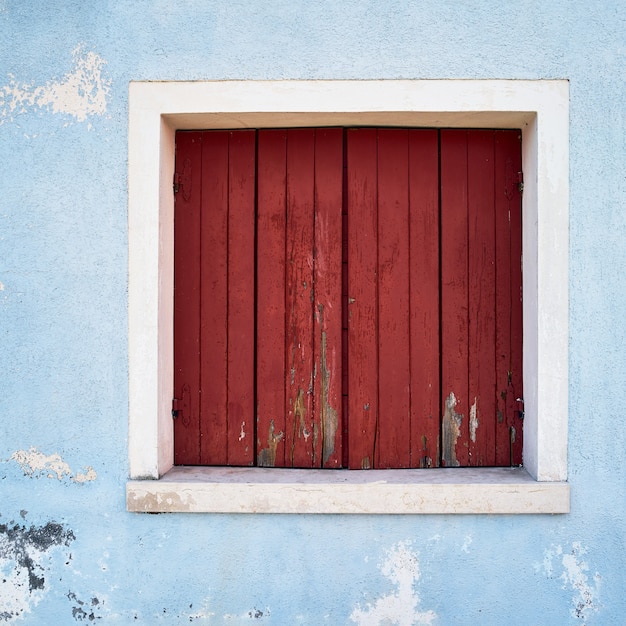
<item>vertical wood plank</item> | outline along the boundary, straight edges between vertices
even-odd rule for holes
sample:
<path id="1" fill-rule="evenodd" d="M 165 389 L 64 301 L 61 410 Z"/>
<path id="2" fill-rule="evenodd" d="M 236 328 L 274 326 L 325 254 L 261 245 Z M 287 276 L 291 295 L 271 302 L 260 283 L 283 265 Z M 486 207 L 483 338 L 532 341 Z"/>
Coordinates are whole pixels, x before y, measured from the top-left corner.
<path id="1" fill-rule="evenodd" d="M 255 267 L 255 165 L 256 133 L 252 130 L 229 132 L 229 142 L 228 280 L 228 394 L 227 461 L 229 465 L 254 465 L 254 327 L 255 299 L 254 281 Z"/>
<path id="2" fill-rule="evenodd" d="M 313 387 L 313 313 L 314 309 L 313 276 L 314 194 L 314 129 L 293 129 L 287 131 L 287 194 L 285 306 L 287 377 L 285 410 L 287 423 L 285 432 L 286 464 L 293 467 L 310 467 L 315 464 L 314 451 L 314 439 L 319 435 L 314 428 Z"/>
<path id="3" fill-rule="evenodd" d="M 409 215 L 410 257 L 409 268 L 411 400 L 411 467 L 439 467 L 439 439 L 440 435 L 439 406 L 440 398 L 439 341 L 439 135 L 437 130 L 409 130 L 409 194 L 410 208 Z"/>
<path id="4" fill-rule="evenodd" d="M 495 461 L 496 401 L 495 368 L 495 285 L 494 162 L 494 132 L 487 130 L 469 130 L 468 135 L 468 203 L 469 325 L 469 457 L 468 461 L 470 466 L 493 466 Z"/>
<path id="5" fill-rule="evenodd" d="M 467 130 L 442 130 L 440 135 L 441 203 L 441 374 L 442 396 L 442 466 L 465 466 L 468 462 L 468 411 L 468 249 L 467 245 L 468 225 L 467 204 L 468 200 L 467 177 Z"/>
<path id="6" fill-rule="evenodd" d="M 182 179 L 175 200 L 174 244 L 176 261 L 174 271 L 174 397 L 178 399 L 179 414 L 174 423 L 174 463 L 179 464 L 198 464 L 200 460 L 200 411 L 199 400 L 200 378 L 200 287 L 199 282 L 200 258 L 201 173 L 202 151 L 202 135 L 197 132 L 176 132 L 176 160 L 175 169 Z"/>
<path id="7" fill-rule="evenodd" d="M 349 370 L 348 379 L 349 395 L 348 400 L 349 420 L 349 468 L 368 469 L 374 467 L 376 458 L 376 442 L 378 423 L 378 333 L 377 264 L 378 255 L 377 166 L 376 131 L 372 129 L 349 129 L 347 133 L 348 257 L 348 360 Z"/>
<path id="8" fill-rule="evenodd" d="M 342 318 L 342 244 L 343 166 L 343 129 L 332 128 L 315 130 L 315 227 L 314 258 L 314 400 L 315 412 L 314 435 L 314 453 L 315 465 L 330 468 L 340 467 L 342 462 Z"/>
<path id="9" fill-rule="evenodd" d="M 257 303 L 256 358 L 256 424 L 257 466 L 285 466 L 285 387 L 286 377 L 285 344 L 285 238 L 286 216 L 286 130 L 259 130 L 257 144 L 257 280 L 256 295 Z"/>
<path id="10" fill-rule="evenodd" d="M 411 434 L 410 430 L 409 295 L 409 227 L 408 176 L 408 131 L 404 129 L 379 129 L 378 134 L 378 316 L 379 320 L 378 341 L 379 412 L 378 455 L 377 468 L 404 468 L 410 466 Z"/>
<path id="11" fill-rule="evenodd" d="M 201 302 L 201 455 L 200 462 L 204 465 L 213 464 L 222 465 L 228 462 L 226 442 L 227 422 L 227 334 L 228 316 L 227 312 L 228 228 L 228 131 L 208 131 L 203 134 L 201 228 L 201 265 L 200 280 Z"/>
<path id="12" fill-rule="evenodd" d="M 496 351 L 498 399 L 496 445 L 496 464 L 504 466 L 522 464 L 522 430 L 523 422 L 519 415 L 524 406 L 517 398 L 523 398 L 522 363 L 522 283 L 521 260 L 522 247 L 521 230 L 521 194 L 519 188 L 518 172 L 522 172 L 520 131 L 508 130 L 495 132 L 496 180 L 496 275 L 498 297 L 496 301 Z"/>

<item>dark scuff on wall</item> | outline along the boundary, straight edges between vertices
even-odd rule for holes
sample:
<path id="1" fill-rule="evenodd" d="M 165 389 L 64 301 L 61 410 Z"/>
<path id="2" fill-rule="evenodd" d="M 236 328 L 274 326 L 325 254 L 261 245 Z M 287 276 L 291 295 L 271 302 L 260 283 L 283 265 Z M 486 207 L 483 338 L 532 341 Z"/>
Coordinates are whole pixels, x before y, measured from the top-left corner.
<path id="1" fill-rule="evenodd" d="M 11 521 L 5 524 L 0 524 L 0 560 L 9 563 L 14 563 L 13 571 L 9 572 L 5 571 L 0 580 L 3 585 L 13 584 L 16 588 L 15 593 L 16 598 L 25 596 L 34 603 L 38 601 L 35 594 L 44 590 L 46 570 L 40 562 L 43 555 L 55 547 L 68 546 L 76 539 L 73 532 L 62 524 L 52 521 L 40 526 L 22 524 Z M 8 622 L 20 616 L 28 609 L 30 605 L 17 602 L 7 602 L 7 606 L 0 607 L 0 621 Z M 25 585 L 29 586 L 27 590 L 19 589 Z M 10 589 L 7 597 L 11 597 Z"/>

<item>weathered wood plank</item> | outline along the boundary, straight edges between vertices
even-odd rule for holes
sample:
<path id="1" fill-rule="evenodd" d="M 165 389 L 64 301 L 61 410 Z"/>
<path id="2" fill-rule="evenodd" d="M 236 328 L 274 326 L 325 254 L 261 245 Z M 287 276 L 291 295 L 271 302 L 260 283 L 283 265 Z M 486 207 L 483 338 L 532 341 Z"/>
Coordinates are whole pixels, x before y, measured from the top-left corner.
<path id="1" fill-rule="evenodd" d="M 380 129 L 378 133 L 378 344 L 379 409 L 378 450 L 376 468 L 405 468 L 410 466 L 411 435 L 410 428 L 409 291 L 409 258 L 408 131 L 404 129 Z"/>
<path id="2" fill-rule="evenodd" d="M 440 410 L 439 329 L 439 138 L 437 130 L 410 130 L 409 141 L 410 260 L 409 264 L 410 284 L 409 294 L 410 310 L 411 425 L 411 467 L 435 467 L 439 465 Z"/>
<path id="3" fill-rule="evenodd" d="M 285 350 L 285 244 L 286 208 L 286 131 L 263 130 L 258 132 L 257 164 L 257 283 L 256 396 L 256 423 L 257 465 L 262 466 L 283 466 L 285 462 L 285 389 L 286 373 Z"/>
<path id="4" fill-rule="evenodd" d="M 228 193 L 229 201 L 228 224 L 228 404 L 227 461 L 229 465 L 254 465 L 254 388 L 255 262 L 255 202 L 256 132 L 252 130 L 229 132 L 229 160 Z"/>
<path id="5" fill-rule="evenodd" d="M 176 260 L 174 274 L 174 396 L 178 401 L 178 417 L 174 423 L 174 461 L 178 464 L 198 464 L 200 460 L 200 411 L 199 400 L 200 378 L 200 293 L 198 276 L 200 269 L 201 159 L 202 143 L 201 132 L 179 132 L 176 136 L 176 160 L 175 169 L 182 179 L 175 200 L 175 221 L 174 244 Z"/>
<path id="6" fill-rule="evenodd" d="M 342 335 L 342 244 L 343 164 L 343 129 L 329 129 L 316 129 L 315 134 L 315 207 L 314 281 L 315 322 L 314 327 L 314 395 L 316 435 L 314 453 L 316 466 L 332 468 L 340 467 L 342 462 Z"/>
<path id="7" fill-rule="evenodd" d="M 227 420 L 227 295 L 228 247 L 228 132 L 203 132 L 202 175 L 200 278 L 201 313 L 200 334 L 201 369 L 201 415 L 200 464 L 224 464 L 228 461 L 226 444 Z"/>
<path id="8" fill-rule="evenodd" d="M 468 337 L 469 365 L 469 410 L 468 414 L 469 440 L 469 450 L 468 465 L 473 466 L 492 466 L 495 462 L 496 403 L 495 368 L 495 260 L 494 197 L 494 132 L 487 130 L 470 130 L 468 136 L 468 209 L 469 333 Z"/>
<path id="9" fill-rule="evenodd" d="M 441 335 L 442 433 L 442 464 L 446 466 L 463 466 L 468 464 L 468 441 L 469 437 L 468 418 L 468 255 L 467 241 L 468 229 L 467 204 L 467 130 L 441 130 Z"/>
<path id="10" fill-rule="evenodd" d="M 496 346 L 498 403 L 496 445 L 496 465 L 516 465 L 522 463 L 522 420 L 519 415 L 524 403 L 517 400 L 523 398 L 522 379 L 522 340 L 521 201 L 518 174 L 521 170 L 521 140 L 519 130 L 495 131 L 496 185 L 496 275 L 497 285 L 496 316 Z"/>
<path id="11" fill-rule="evenodd" d="M 378 432 L 378 365 L 377 236 L 378 228 L 376 131 L 372 129 L 349 129 L 347 135 L 348 254 L 349 258 L 348 271 L 348 405 L 350 425 L 349 444 L 349 468 L 368 469 L 376 466 L 376 440 Z"/>
<path id="12" fill-rule="evenodd" d="M 287 375 L 285 404 L 286 424 L 285 435 L 286 465 L 294 467 L 310 467 L 314 465 L 313 382 L 314 374 L 313 345 L 313 316 L 314 306 L 313 283 L 314 187 L 314 129 L 293 129 L 287 131 L 287 198 L 285 290 L 285 353 L 287 361 Z"/>

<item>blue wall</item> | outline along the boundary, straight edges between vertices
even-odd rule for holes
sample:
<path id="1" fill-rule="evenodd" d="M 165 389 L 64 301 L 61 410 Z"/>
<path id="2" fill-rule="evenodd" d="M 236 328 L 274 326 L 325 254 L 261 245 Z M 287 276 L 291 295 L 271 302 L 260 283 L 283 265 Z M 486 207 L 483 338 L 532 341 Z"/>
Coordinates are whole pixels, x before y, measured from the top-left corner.
<path id="1" fill-rule="evenodd" d="M 626 10 L 619 0 L 531 2 L 412 0 L 178 0 L 132 1 L 0 0 L 0 622 L 42 625 L 97 621 L 104 623 L 293 624 L 624 624 L 626 604 L 626 524 L 624 399 L 626 395 L 626 176 Z M 144 515 L 126 513 L 124 491 L 127 474 L 127 93 L 130 80 L 373 78 L 568 78 L 571 90 L 570 319 L 570 429 L 569 462 L 573 510 L 566 516 L 460 516 L 456 517 Z"/>

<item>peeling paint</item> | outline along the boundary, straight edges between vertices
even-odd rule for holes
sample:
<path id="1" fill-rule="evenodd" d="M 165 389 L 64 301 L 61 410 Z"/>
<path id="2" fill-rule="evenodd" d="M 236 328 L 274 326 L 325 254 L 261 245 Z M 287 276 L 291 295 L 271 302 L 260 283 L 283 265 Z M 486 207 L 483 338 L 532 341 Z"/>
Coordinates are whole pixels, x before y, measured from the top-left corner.
<path id="1" fill-rule="evenodd" d="M 63 546 L 69 546 L 75 537 L 72 531 L 55 522 L 49 522 L 42 526 L 24 526 L 11 521 L 7 524 L 0 524 L 0 571 L 2 575 L 2 584 L 0 584 L 0 621 L 8 622 L 23 616 L 31 611 L 41 600 L 46 590 L 46 580 L 47 570 L 44 561 L 52 549 Z"/>
<path id="2" fill-rule="evenodd" d="M 475 396 L 474 402 L 470 408 L 469 421 L 470 438 L 472 442 L 476 443 L 476 432 L 479 425 L 479 421 L 477 415 L 477 399 Z"/>
<path id="3" fill-rule="evenodd" d="M 245 438 L 246 435 L 245 430 L 245 426 L 246 422 L 244 421 L 242 421 L 240 432 L 238 440 L 241 441 Z"/>
<path id="4" fill-rule="evenodd" d="M 411 543 L 407 541 L 398 543 L 387 552 L 387 558 L 380 568 L 382 574 L 397 587 L 396 591 L 379 597 L 374 604 L 368 603 L 364 610 L 359 606 L 353 610 L 350 616 L 351 621 L 361 626 L 381 626 L 385 625 L 412 626 L 419 624 L 432 624 L 437 617 L 433 610 L 419 611 L 420 597 L 415 588 L 421 576 L 419 565 L 418 553 L 411 550 Z"/>
<path id="5" fill-rule="evenodd" d="M 93 51 L 86 51 L 84 44 L 80 44 L 72 52 L 73 68 L 58 81 L 51 80 L 41 87 L 18 82 L 13 75 L 9 75 L 10 81 L 7 85 L 0 87 L 0 125 L 7 121 L 12 121 L 14 117 L 36 109 L 48 110 L 56 114 L 66 114 L 72 116 L 79 122 L 84 122 L 88 117 L 105 114 L 112 81 L 104 75 L 103 68 L 107 61 Z"/>
<path id="6" fill-rule="evenodd" d="M 544 559 L 542 567 L 548 578 L 554 578 L 554 560 L 560 560 L 562 572 L 559 578 L 562 582 L 562 589 L 570 588 L 574 592 L 572 598 L 572 607 L 570 611 L 570 615 L 586 624 L 591 614 L 598 612 L 601 606 L 599 600 L 601 577 L 597 570 L 593 577 L 593 585 L 589 582 L 587 573 L 589 569 L 588 563 L 582 558 L 588 551 L 580 542 L 573 542 L 571 549 L 566 553 L 561 546 L 553 546 L 544 552 Z M 540 570 L 540 565 L 535 567 Z"/>
<path id="7" fill-rule="evenodd" d="M 276 454 L 278 443 L 284 438 L 284 434 L 281 430 L 278 434 L 275 434 L 275 427 L 274 420 L 270 420 L 267 443 L 269 447 L 259 450 L 257 457 L 257 464 L 261 467 L 275 467 Z"/>
<path id="8" fill-rule="evenodd" d="M 91 466 L 84 467 L 83 472 L 74 473 L 69 466 L 57 452 L 51 455 L 46 455 L 32 446 L 28 451 L 22 450 L 16 451 L 9 459 L 18 463 L 26 475 L 30 477 L 39 478 L 44 476 L 48 478 L 55 478 L 60 481 L 67 478 L 76 483 L 83 483 L 93 481 L 98 477 L 95 471 Z"/>
<path id="9" fill-rule="evenodd" d="M 456 443 L 460 435 L 460 428 L 464 415 L 456 413 L 457 400 L 453 391 L 449 395 L 445 401 L 445 410 L 442 423 L 442 461 L 444 465 L 449 467 L 460 465 L 456 455 Z"/>

